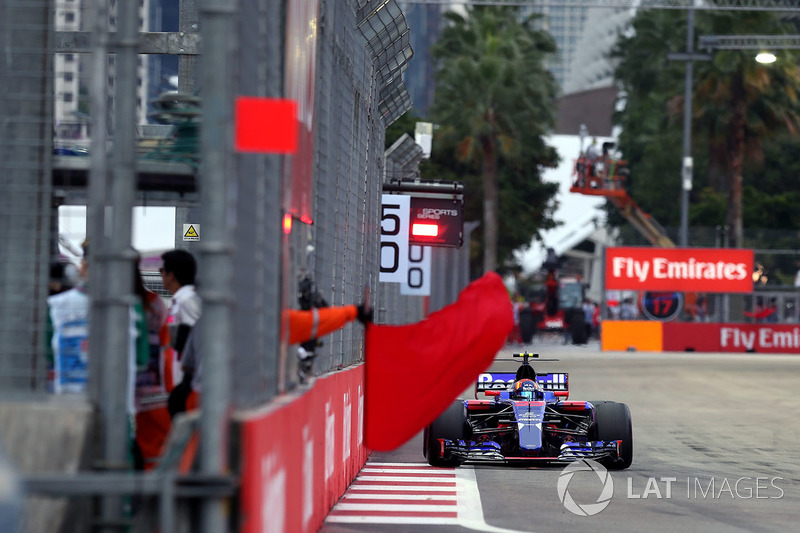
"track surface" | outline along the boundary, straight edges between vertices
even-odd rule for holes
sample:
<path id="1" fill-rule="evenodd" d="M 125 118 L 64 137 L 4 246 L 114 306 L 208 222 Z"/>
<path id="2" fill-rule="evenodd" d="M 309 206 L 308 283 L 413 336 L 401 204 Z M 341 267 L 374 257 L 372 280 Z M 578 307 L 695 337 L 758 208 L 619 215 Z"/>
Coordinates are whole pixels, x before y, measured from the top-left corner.
<path id="1" fill-rule="evenodd" d="M 430 531 L 619 531 L 623 532 L 724 531 L 796 531 L 800 526 L 800 355 L 600 352 L 596 344 L 583 347 L 535 344 L 526 349 L 541 352 L 541 357 L 558 357 L 561 361 L 533 363 L 537 371 L 569 371 L 571 400 L 613 400 L 627 403 L 632 411 L 635 448 L 632 468 L 612 473 L 613 496 L 601 513 L 581 517 L 564 508 L 556 488 L 564 467 L 523 468 L 489 465 L 470 465 L 456 470 L 460 491 L 448 510 L 461 509 L 453 520 L 427 520 L 423 517 L 396 519 L 379 511 L 398 508 L 397 499 L 389 503 L 356 499 L 343 522 L 327 521 L 321 532 L 330 533 L 373 531 L 405 532 Z M 405 465 L 424 479 L 425 471 L 420 435 L 394 452 L 371 454 L 370 463 Z M 592 472 L 577 472 L 567 484 L 568 493 L 578 505 L 595 504 L 603 488 L 600 478 Z M 513 371 L 518 364 L 496 361 L 491 369 Z M 430 512 L 441 501 L 426 506 L 424 498 L 412 508 Z M 395 483 L 411 486 L 413 495 L 413 479 L 395 478 Z M 503 358 L 520 349 L 509 348 L 497 356 Z"/>

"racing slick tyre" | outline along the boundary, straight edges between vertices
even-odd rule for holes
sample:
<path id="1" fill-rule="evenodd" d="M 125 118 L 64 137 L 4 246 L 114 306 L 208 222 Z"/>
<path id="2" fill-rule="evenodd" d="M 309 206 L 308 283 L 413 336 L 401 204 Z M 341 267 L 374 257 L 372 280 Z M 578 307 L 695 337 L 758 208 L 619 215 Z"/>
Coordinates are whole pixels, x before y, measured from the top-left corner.
<path id="1" fill-rule="evenodd" d="M 441 456 L 439 439 L 464 440 L 468 437 L 466 427 L 466 409 L 463 401 L 456 401 L 451 405 L 424 430 L 423 437 L 423 453 L 430 465 L 436 467 L 456 467 L 464 463 L 463 459 L 452 457 L 448 452 Z"/>
<path id="2" fill-rule="evenodd" d="M 569 325 L 572 343 L 572 344 L 577 345 L 587 344 L 587 340 L 585 332 L 585 320 L 582 310 L 569 310 L 572 316 Z"/>
<path id="3" fill-rule="evenodd" d="M 521 339 L 524 344 L 530 344 L 534 336 L 536 329 L 536 322 L 533 311 L 528 307 L 519 311 L 519 326 Z"/>
<path id="4" fill-rule="evenodd" d="M 595 417 L 594 428 L 595 438 L 600 441 L 610 441 L 621 440 L 620 459 L 604 459 L 599 462 L 609 469 L 617 470 L 626 469 L 632 464 L 633 454 L 633 438 L 631 417 L 629 407 L 623 403 L 604 401 L 591 402 L 595 408 Z"/>

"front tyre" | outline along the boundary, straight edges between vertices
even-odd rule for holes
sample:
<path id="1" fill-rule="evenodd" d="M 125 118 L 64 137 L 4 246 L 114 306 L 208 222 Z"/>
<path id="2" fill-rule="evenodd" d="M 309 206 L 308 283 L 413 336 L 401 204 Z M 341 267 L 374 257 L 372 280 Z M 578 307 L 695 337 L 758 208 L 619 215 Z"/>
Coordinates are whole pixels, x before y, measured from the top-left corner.
<path id="1" fill-rule="evenodd" d="M 600 441 L 621 441 L 620 454 L 619 459 L 606 458 L 600 461 L 606 468 L 616 470 L 627 469 L 632 464 L 633 454 L 633 440 L 631 414 L 628 406 L 624 403 L 610 402 L 592 402 L 595 408 L 595 438 Z"/>
<path id="2" fill-rule="evenodd" d="M 467 436 L 466 423 L 467 425 L 465 402 L 458 400 L 451 405 L 424 430 L 423 439 L 423 453 L 430 465 L 436 467 L 458 467 L 465 461 L 452 456 L 447 451 L 442 455 L 440 439 L 459 440 L 465 440 Z"/>

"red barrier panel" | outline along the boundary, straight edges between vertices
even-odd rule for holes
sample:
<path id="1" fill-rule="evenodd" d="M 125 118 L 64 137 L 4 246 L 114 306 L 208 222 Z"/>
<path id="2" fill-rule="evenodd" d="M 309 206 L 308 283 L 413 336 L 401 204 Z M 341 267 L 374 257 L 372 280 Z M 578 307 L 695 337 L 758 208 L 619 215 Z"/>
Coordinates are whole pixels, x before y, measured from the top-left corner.
<path id="1" fill-rule="evenodd" d="M 663 351 L 670 351 L 729 352 L 788 353 L 800 353 L 800 326 L 758 323 L 754 324 L 718 324 L 669 322 L 663 324 Z"/>
<path id="2" fill-rule="evenodd" d="M 364 364 L 317 380 L 311 389 L 302 394 L 276 400 L 276 404 L 261 412 L 242 415 L 241 420 L 242 479 L 240 513 L 243 533 L 268 532 L 272 533 L 317 531 L 328 512 L 344 492 L 366 461 L 368 454 L 363 444 L 363 418 Z"/>
<path id="3" fill-rule="evenodd" d="M 666 322 L 662 324 L 663 332 L 662 351 L 686 351 L 709 352 L 716 352 L 720 351 L 719 335 L 719 324 L 697 323 Z"/>

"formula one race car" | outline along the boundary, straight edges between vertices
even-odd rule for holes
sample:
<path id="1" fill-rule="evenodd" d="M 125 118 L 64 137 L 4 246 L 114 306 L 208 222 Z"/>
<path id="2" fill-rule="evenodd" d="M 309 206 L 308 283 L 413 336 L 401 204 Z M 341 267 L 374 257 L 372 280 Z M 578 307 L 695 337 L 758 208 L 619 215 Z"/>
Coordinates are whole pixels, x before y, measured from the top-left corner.
<path id="1" fill-rule="evenodd" d="M 485 372 L 479 375 L 476 387 L 475 400 L 457 400 L 424 430 L 423 452 L 430 466 L 453 467 L 468 461 L 483 461 L 513 463 L 540 462 L 567 462 L 582 459 L 596 460 L 610 469 L 625 469 L 631 465 L 633 457 L 633 437 L 630 411 L 627 404 L 607 401 L 569 401 L 568 373 L 537 373 L 529 363 L 529 357 L 538 358 L 538 354 L 521 353 L 513 355 L 524 359 L 516 373 Z M 478 399 L 478 392 L 493 398 Z"/>

